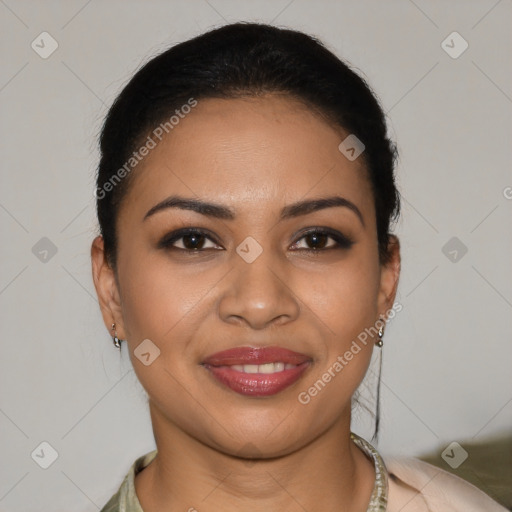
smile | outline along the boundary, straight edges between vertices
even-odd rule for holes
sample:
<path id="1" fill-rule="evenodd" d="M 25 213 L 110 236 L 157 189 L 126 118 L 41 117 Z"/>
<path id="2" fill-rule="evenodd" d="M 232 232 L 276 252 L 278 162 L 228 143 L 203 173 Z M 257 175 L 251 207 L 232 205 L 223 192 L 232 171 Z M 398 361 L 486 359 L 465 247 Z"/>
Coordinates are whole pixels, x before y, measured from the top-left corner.
<path id="1" fill-rule="evenodd" d="M 269 363 L 258 365 L 253 364 L 237 365 L 233 365 L 229 367 L 232 369 L 241 372 L 255 374 L 261 373 L 262 374 L 271 374 L 279 372 L 286 370 L 295 368 L 297 365 L 281 362 L 277 362 L 273 363 Z"/>
<path id="2" fill-rule="evenodd" d="M 278 347 L 264 347 L 260 348 L 248 347 L 239 347 L 214 354 L 207 358 L 202 365 L 214 378 L 219 383 L 240 394 L 247 396 L 261 397 L 275 395 L 297 381 L 309 367 L 312 361 L 309 356 Z"/>

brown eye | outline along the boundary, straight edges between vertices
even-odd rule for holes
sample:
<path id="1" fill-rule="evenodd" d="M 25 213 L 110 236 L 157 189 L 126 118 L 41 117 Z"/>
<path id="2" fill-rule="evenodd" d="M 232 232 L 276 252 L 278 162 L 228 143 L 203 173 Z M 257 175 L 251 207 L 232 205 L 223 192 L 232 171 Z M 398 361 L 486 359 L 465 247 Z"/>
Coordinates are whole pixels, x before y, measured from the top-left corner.
<path id="1" fill-rule="evenodd" d="M 305 235 L 304 239 L 308 245 L 312 246 L 313 249 L 323 249 L 328 243 L 329 238 L 331 238 L 327 234 L 319 232 L 313 232 Z"/>
<path id="2" fill-rule="evenodd" d="M 344 235 L 336 231 L 328 229 L 314 229 L 305 233 L 294 245 L 297 245 L 303 239 L 307 246 L 308 247 L 298 248 L 298 250 L 304 250 L 312 252 L 320 251 L 328 249 L 347 249 L 352 246 L 354 242 Z M 335 242 L 328 243 L 329 239 Z"/>
<path id="3" fill-rule="evenodd" d="M 187 228 L 188 229 L 179 230 L 166 235 L 158 244 L 160 248 L 173 249 L 189 252 L 199 252 L 206 249 L 216 248 L 217 245 L 206 232 L 197 229 Z M 214 246 L 205 246 L 209 241 Z"/>
<path id="4" fill-rule="evenodd" d="M 183 240 L 182 244 L 183 248 L 192 250 L 199 249 L 203 248 L 206 238 L 203 234 L 189 234 L 183 236 L 178 240 Z"/>

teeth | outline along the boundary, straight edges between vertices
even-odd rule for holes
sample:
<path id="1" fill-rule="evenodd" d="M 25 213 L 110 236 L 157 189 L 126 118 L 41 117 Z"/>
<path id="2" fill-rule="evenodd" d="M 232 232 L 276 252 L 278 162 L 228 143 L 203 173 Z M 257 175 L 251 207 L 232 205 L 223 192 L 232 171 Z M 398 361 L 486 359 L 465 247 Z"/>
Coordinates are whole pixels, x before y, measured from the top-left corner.
<path id="1" fill-rule="evenodd" d="M 288 363 L 278 362 L 273 363 L 269 363 L 258 365 L 249 364 L 243 365 L 232 365 L 230 366 L 233 370 L 246 373 L 257 373 L 268 374 L 280 372 L 287 369 L 291 369 L 296 367 L 296 365 Z"/>
<path id="2" fill-rule="evenodd" d="M 282 364 L 282 368 L 279 367 L 280 363 L 270 363 L 265 363 L 267 364 L 259 365 L 258 370 L 259 373 L 273 373 L 281 371 L 283 371 L 285 365 L 281 363 Z"/>
<path id="3" fill-rule="evenodd" d="M 258 370 L 259 366 L 257 365 L 253 365 L 249 364 L 247 365 L 243 365 L 243 371 L 246 373 L 258 373 Z"/>

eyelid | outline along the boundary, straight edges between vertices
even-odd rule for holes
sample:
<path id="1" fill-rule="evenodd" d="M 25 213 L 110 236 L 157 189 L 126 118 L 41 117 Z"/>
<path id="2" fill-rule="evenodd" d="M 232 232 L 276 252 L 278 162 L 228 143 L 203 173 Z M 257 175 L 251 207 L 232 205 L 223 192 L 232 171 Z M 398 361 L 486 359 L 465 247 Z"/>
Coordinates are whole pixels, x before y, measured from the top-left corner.
<path id="1" fill-rule="evenodd" d="M 334 240 L 335 245 L 326 248 L 316 249 L 303 248 L 299 249 L 292 249 L 292 251 L 304 251 L 314 253 L 319 253 L 334 249 L 349 249 L 355 242 L 351 237 L 335 229 L 324 226 L 311 226 L 300 231 L 294 235 L 295 240 L 291 246 L 295 245 L 310 234 L 318 233 Z M 215 244 L 224 248 L 216 239 L 216 237 L 208 230 L 203 228 L 189 227 L 184 227 L 173 231 L 165 235 L 158 243 L 158 247 L 164 249 L 171 249 L 187 253 L 192 253 L 196 254 L 209 250 L 220 250 L 215 248 L 197 249 L 185 249 L 171 245 L 185 236 L 193 234 L 198 234 L 203 236 Z"/>
<path id="2" fill-rule="evenodd" d="M 350 248 L 355 242 L 351 237 L 335 229 L 324 226 L 313 226 L 300 231 L 295 236 L 297 237 L 295 242 L 291 245 L 294 245 L 306 236 L 313 233 L 318 233 L 323 234 L 335 240 L 336 244 L 334 247 L 330 247 L 326 249 L 302 249 L 304 250 L 314 252 L 321 252 L 330 249 L 337 249 Z"/>
<path id="3" fill-rule="evenodd" d="M 164 236 L 158 243 L 158 248 L 168 249 L 170 248 L 180 250 L 184 252 L 201 252 L 201 250 L 196 251 L 178 248 L 172 246 L 171 244 L 182 238 L 187 235 L 194 234 L 199 234 L 204 236 L 217 245 L 222 246 L 209 231 L 203 228 L 185 227 L 172 231 Z"/>

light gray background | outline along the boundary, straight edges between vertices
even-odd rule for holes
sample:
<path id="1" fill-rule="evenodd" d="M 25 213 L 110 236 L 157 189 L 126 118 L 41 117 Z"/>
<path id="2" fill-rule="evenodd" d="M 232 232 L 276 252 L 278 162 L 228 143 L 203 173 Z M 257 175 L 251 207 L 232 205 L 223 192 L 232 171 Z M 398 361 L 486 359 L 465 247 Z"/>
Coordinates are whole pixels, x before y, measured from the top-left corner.
<path id="1" fill-rule="evenodd" d="M 2 167 L 0 214 L 3 253 L 0 277 L 1 330 L 0 391 L 1 468 L 0 473 L 0 510 L 17 512 L 74 510 L 93 511 L 100 509 L 117 488 L 135 458 L 155 447 L 144 393 L 133 372 L 125 347 L 120 357 L 102 323 L 91 278 L 89 248 L 96 231 L 93 191 L 97 159 L 96 138 L 106 109 L 140 63 L 170 45 L 217 26 L 236 20 L 257 20 L 303 30 L 318 36 L 336 53 L 361 71 L 380 97 L 401 153 L 398 172 L 403 202 L 402 219 L 395 228 L 402 242 L 403 265 L 398 297 L 404 308 L 388 326 L 383 351 L 381 453 L 416 455 L 445 448 L 449 443 L 484 439 L 510 429 L 512 414 L 511 340 L 512 320 L 512 204 L 511 145 L 511 0 L 451 1 L 322 1 L 288 0 L 237 2 L 233 0 L 157 1 L 0 1 L 2 60 L 0 84 Z M 35 463 L 30 454 L 45 440 L 58 452 L 58 459 L 46 470 Z M 60 47 L 44 60 L 30 46 L 43 30 L 49 32 Z M 469 48 L 455 60 L 440 45 L 455 30 L 469 43 Z M 57 246 L 57 254 L 42 263 L 31 249 L 44 236 Z M 450 261 L 441 249 L 454 236 L 469 249 L 457 262 Z M 363 411 L 355 418 L 353 430 L 370 439 L 373 419 Z"/>

